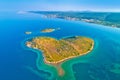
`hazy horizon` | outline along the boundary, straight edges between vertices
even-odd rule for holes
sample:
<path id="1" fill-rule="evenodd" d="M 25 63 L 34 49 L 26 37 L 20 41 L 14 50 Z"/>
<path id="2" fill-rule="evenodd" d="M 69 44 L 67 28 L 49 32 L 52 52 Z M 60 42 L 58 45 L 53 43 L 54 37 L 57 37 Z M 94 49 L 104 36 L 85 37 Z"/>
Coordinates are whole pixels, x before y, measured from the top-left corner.
<path id="1" fill-rule="evenodd" d="M 18 1 L 14 0 L 10 0 L 12 1 L 6 0 L 0 0 L 0 11 L 88 11 L 103 12 L 120 12 L 120 4 L 119 6 L 120 0 L 114 0 L 116 1 L 110 0 L 103 0 L 105 1 L 97 0 L 63 0 L 65 1 L 59 0 L 51 0 L 53 1 L 47 0 L 16 0 Z"/>

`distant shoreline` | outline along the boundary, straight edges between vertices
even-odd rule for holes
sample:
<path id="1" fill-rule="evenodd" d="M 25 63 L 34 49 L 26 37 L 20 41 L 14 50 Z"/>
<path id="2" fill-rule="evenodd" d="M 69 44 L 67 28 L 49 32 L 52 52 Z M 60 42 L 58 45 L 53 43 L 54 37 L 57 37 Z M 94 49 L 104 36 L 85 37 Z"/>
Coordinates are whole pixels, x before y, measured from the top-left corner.
<path id="1" fill-rule="evenodd" d="M 120 16 L 120 13 L 116 12 L 102 12 L 88 11 L 29 11 L 29 13 L 39 14 L 44 15 L 41 17 L 46 18 L 55 18 L 68 20 L 73 21 L 82 21 L 83 22 L 96 24 L 106 26 L 113 28 L 120 28 L 120 22 L 119 24 L 120 18 L 118 17 L 119 18 L 115 18 L 118 16 Z M 113 16 L 117 16 L 115 17 L 113 17 Z M 104 17 L 105 16 L 107 17 Z"/>

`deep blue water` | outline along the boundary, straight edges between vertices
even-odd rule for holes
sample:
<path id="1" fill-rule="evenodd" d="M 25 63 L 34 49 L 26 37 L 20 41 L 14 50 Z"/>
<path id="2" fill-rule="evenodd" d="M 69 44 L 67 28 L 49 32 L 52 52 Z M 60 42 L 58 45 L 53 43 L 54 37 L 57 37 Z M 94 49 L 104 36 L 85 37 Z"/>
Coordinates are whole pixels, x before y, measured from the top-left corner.
<path id="1" fill-rule="evenodd" d="M 28 38 L 36 36 L 47 36 L 54 37 L 59 39 L 68 36 L 77 35 L 89 37 L 95 40 L 95 47 L 93 51 L 89 54 L 74 60 L 71 60 L 63 64 L 63 67 L 65 70 L 70 69 L 73 71 L 68 74 L 65 75 L 61 80 L 67 80 L 71 77 L 69 74 L 72 74 L 76 80 L 120 80 L 120 33 L 120 29 L 116 28 L 110 28 L 105 26 L 101 26 L 93 24 L 90 24 L 82 22 L 69 21 L 58 19 L 44 19 L 39 16 L 40 15 L 34 14 L 29 14 L 31 13 L 25 14 L 8 13 L 4 12 L 6 13 L 0 13 L 0 64 L 0 80 L 43 80 L 47 79 L 43 76 L 50 77 L 51 75 L 50 73 L 43 70 L 38 70 L 36 64 L 36 60 L 38 57 L 36 53 L 31 51 L 23 49 L 23 41 Z M 62 29 L 56 31 L 52 33 L 40 33 L 40 29 L 41 30 L 45 28 L 60 28 Z M 32 31 L 32 35 L 26 35 L 25 32 L 28 31 Z M 70 68 L 69 67 L 70 62 L 71 64 L 72 62 L 72 67 Z M 54 76 L 54 80 L 56 77 L 58 80 L 58 77 Z M 38 73 L 40 74 L 38 76 L 37 72 Z"/>

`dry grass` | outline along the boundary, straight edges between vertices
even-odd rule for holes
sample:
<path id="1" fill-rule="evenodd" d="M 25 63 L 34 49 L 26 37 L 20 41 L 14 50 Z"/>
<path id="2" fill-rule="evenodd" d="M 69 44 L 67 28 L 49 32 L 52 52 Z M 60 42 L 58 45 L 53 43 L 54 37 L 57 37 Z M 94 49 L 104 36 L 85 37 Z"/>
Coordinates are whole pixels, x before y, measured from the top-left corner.
<path id="1" fill-rule="evenodd" d="M 70 37 L 59 40 L 53 39 L 55 38 L 45 37 L 38 37 L 34 38 L 31 42 L 31 44 L 32 42 L 31 47 L 42 51 L 45 58 L 45 61 L 52 63 L 56 63 L 67 59 L 68 58 L 77 56 L 85 54 L 89 51 L 90 51 L 93 46 L 94 41 L 92 39 L 78 36 L 73 36 L 75 37 Z"/>

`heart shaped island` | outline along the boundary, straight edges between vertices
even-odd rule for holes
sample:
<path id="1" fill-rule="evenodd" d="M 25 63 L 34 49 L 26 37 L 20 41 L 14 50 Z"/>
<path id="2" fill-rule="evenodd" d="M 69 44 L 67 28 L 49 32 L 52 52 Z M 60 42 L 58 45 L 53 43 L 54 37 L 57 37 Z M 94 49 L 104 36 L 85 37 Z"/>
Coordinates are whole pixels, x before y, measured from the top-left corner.
<path id="1" fill-rule="evenodd" d="M 84 37 L 79 36 L 75 36 L 59 39 L 61 40 L 58 40 L 54 38 L 42 36 L 43 37 L 38 37 L 32 38 L 32 39 L 27 41 L 26 44 L 27 47 L 35 49 L 42 51 L 44 58 L 44 62 L 50 64 L 57 64 L 69 59 L 74 58 L 78 56 L 84 55 L 88 53 L 92 50 L 94 45 L 94 41 L 92 39 Z"/>

